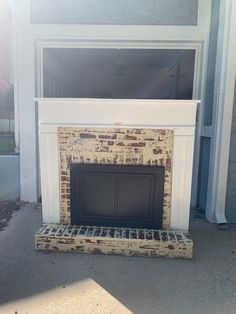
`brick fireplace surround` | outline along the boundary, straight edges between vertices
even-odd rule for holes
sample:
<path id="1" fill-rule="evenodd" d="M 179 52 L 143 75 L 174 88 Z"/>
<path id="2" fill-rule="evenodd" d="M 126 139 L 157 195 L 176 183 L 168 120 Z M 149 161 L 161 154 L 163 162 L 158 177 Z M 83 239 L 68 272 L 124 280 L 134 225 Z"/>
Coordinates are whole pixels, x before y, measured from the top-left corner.
<path id="1" fill-rule="evenodd" d="M 164 100 L 120 100 L 76 99 L 38 99 L 39 125 L 39 139 L 42 191 L 43 226 L 35 235 L 36 248 L 40 250 L 54 250 L 103 253 L 110 254 L 192 258 L 192 243 L 188 233 L 193 154 L 195 121 L 197 101 Z M 70 166 L 72 162 L 81 163 L 121 164 L 146 165 L 156 166 L 161 165 L 165 167 L 164 199 L 163 208 L 163 230 L 157 230 L 76 226 L 70 226 Z"/>
<path id="2" fill-rule="evenodd" d="M 96 128 L 60 127 L 58 130 L 59 154 L 60 164 L 60 222 L 64 224 L 70 224 L 70 163 L 86 163 L 142 165 L 161 165 L 165 167 L 164 203 L 163 210 L 163 225 L 166 229 L 170 226 L 171 178 L 172 151 L 173 141 L 173 130 L 122 128 Z"/>

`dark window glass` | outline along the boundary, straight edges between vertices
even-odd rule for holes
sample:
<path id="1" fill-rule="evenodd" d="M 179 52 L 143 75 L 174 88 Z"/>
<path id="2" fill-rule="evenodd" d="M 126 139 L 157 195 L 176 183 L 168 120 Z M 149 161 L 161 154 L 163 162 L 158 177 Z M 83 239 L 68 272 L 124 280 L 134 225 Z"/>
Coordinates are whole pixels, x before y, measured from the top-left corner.
<path id="1" fill-rule="evenodd" d="M 48 48 L 44 50 L 44 97 L 106 98 L 135 99 L 191 99 L 193 91 L 194 63 L 195 59 L 195 50 L 169 49 L 89 49 Z"/>

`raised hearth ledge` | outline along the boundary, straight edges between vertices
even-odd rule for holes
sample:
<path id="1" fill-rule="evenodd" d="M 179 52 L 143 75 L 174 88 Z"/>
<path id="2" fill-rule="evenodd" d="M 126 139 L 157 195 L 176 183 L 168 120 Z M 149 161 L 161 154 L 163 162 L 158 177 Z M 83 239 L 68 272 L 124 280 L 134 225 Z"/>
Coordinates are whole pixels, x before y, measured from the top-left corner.
<path id="1" fill-rule="evenodd" d="M 39 140 L 41 168 L 43 223 L 60 223 L 59 157 L 58 141 L 58 137 L 57 133 L 58 127 L 70 127 L 123 128 L 174 129 L 173 165 L 172 166 L 172 188 L 170 222 L 170 229 L 176 230 L 188 230 L 189 226 L 189 219 L 191 188 L 194 141 L 196 110 L 198 101 L 194 100 L 135 100 L 113 99 L 36 99 L 38 105 L 39 127 Z"/>
<path id="2" fill-rule="evenodd" d="M 110 254 L 128 256 L 162 257 L 169 258 L 175 258 L 192 259 L 193 243 L 188 233 L 177 231 L 139 229 L 129 228 L 118 228 L 82 226 L 76 226 L 52 224 L 44 224 L 35 235 L 35 246 L 37 250 L 51 251 L 72 252 L 87 253 Z"/>

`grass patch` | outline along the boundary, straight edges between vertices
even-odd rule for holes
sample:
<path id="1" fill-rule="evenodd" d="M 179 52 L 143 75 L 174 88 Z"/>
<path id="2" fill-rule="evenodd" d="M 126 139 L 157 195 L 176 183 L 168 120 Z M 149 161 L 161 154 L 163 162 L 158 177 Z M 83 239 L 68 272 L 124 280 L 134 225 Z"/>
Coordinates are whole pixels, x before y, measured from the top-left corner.
<path id="1" fill-rule="evenodd" d="M 1 135 L 0 133 L 0 154 L 14 153 L 15 151 L 15 140 L 14 135 Z"/>

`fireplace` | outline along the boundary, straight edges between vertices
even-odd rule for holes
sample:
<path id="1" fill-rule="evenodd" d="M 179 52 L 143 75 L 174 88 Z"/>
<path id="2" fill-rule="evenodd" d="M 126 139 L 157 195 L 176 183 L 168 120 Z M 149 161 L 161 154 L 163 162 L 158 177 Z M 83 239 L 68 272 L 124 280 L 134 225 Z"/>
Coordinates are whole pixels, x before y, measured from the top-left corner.
<path id="1" fill-rule="evenodd" d="M 106 226 L 115 227 L 150 228 L 162 229 L 162 224 L 163 204 L 164 178 L 165 168 L 162 166 L 148 166 L 93 164 L 86 164 L 74 163 L 70 165 L 70 187 L 71 209 L 71 221 L 72 225 Z"/>
<path id="2" fill-rule="evenodd" d="M 36 235 L 36 248 L 68 251 L 99 252 L 111 254 L 180 257 L 190 258 L 192 254 L 192 243 L 188 235 L 192 172 L 196 109 L 197 101 L 189 100 L 136 100 L 114 99 L 38 99 L 39 117 L 39 141 L 43 219 L 44 225 Z"/>
<path id="3" fill-rule="evenodd" d="M 160 166 L 165 167 L 165 176 L 163 198 L 163 211 L 162 224 L 163 228 L 182 230 L 188 230 L 189 224 L 189 218 L 193 156 L 195 125 L 195 120 L 197 101 L 191 100 L 154 100 L 82 99 L 38 99 L 39 113 L 39 141 L 42 202 L 43 210 L 43 222 L 48 223 L 54 223 L 71 224 L 70 193 L 70 165 L 74 163 L 87 164 Z"/>

